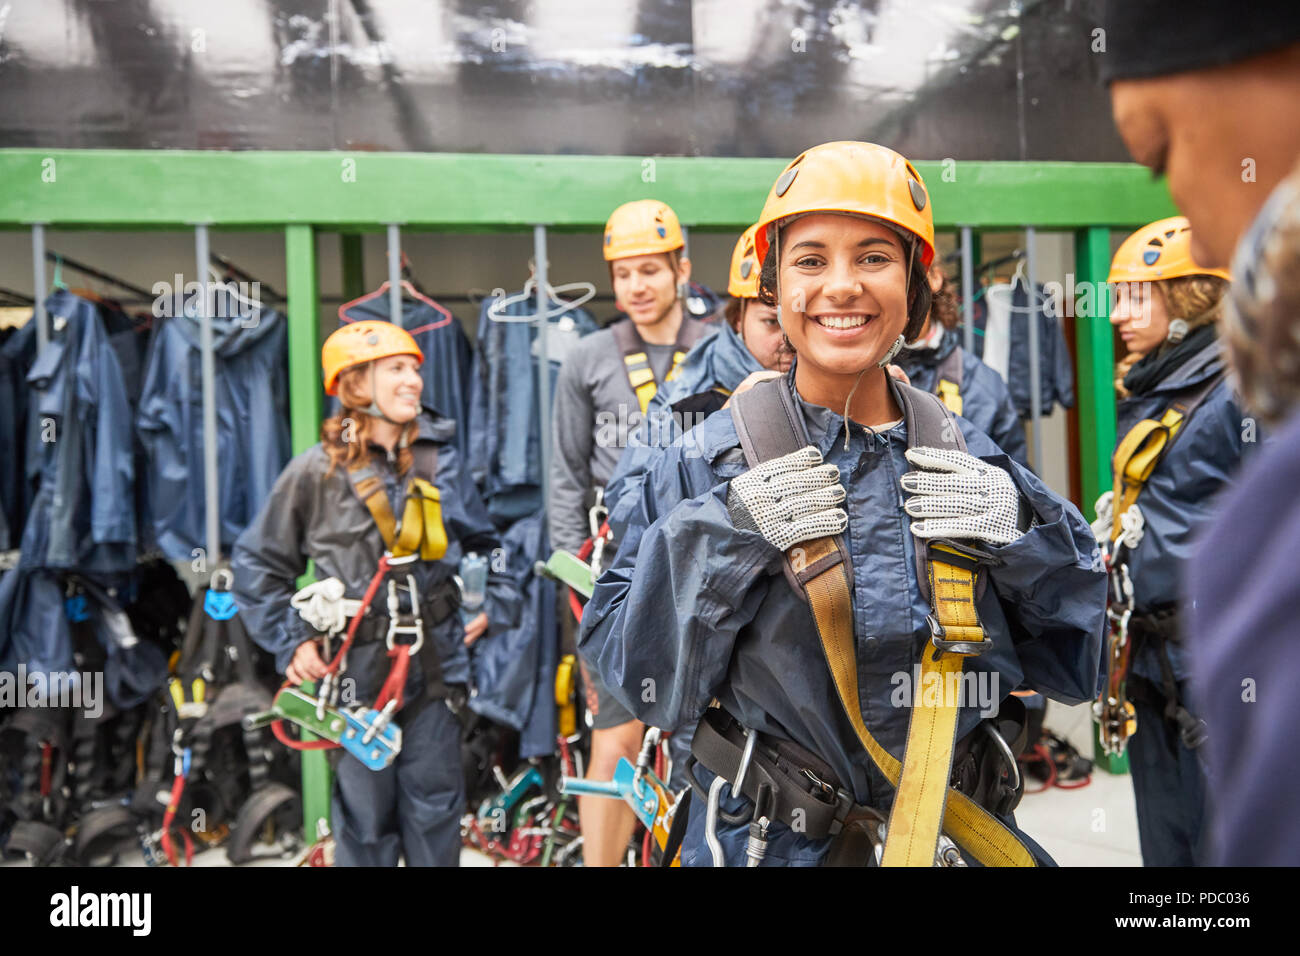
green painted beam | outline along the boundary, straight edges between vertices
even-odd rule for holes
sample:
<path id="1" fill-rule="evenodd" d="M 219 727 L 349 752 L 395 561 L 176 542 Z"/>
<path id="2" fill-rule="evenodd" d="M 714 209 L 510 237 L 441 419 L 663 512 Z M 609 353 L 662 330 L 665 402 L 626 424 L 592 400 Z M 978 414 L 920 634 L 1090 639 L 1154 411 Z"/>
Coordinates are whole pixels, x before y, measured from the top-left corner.
<path id="1" fill-rule="evenodd" d="M 1079 416 L 1081 489 L 1083 509 L 1089 520 L 1095 519 L 1093 505 L 1100 494 L 1112 486 L 1111 459 L 1116 439 L 1116 399 L 1113 382 L 1114 356 L 1112 328 L 1109 323 L 1109 292 L 1105 284 L 1111 259 L 1109 230 L 1103 226 L 1078 230 L 1075 245 L 1076 266 L 1074 279 L 1077 289 L 1086 290 L 1076 302 L 1076 348 L 1078 360 L 1078 412 Z"/>
<path id="2" fill-rule="evenodd" d="M 671 203 L 687 226 L 739 229 L 756 219 L 765 195 L 784 164 L 782 160 L 706 157 L 548 156 L 361 152 L 60 150 L 0 149 L 0 228 L 42 221 L 55 227 L 150 228 L 205 222 L 215 226 L 279 228 L 292 223 L 355 229 L 393 221 L 415 228 L 506 229 L 541 223 L 560 229 L 599 229 L 614 206 L 631 198 L 654 197 Z M 1133 163 L 916 162 L 930 188 L 938 228 L 967 224 L 989 229 L 1034 225 L 1042 229 L 1138 225 L 1175 213 L 1165 186 Z"/>
<path id="3" fill-rule="evenodd" d="M 298 454 L 317 443 L 322 413 L 322 403 L 318 337 L 318 293 L 315 236 L 311 226 L 291 225 L 285 228 L 288 336 L 291 438 L 294 454 Z M 318 820 L 329 824 L 332 778 L 327 756 L 323 751 L 303 751 L 301 756 L 302 803 L 304 818 L 304 837 L 309 845 L 317 840 Z M 315 580 L 314 568 L 309 567 L 299 586 Z M 308 681 L 302 688 L 310 693 L 315 687 Z M 316 739 L 304 731 L 303 740 Z"/>

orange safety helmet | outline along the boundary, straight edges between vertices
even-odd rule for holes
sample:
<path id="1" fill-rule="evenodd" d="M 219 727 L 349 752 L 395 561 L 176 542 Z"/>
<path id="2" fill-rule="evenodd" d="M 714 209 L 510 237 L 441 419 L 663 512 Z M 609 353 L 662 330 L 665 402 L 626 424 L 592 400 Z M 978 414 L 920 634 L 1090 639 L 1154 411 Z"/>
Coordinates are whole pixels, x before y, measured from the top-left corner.
<path id="1" fill-rule="evenodd" d="M 934 258 L 934 227 L 928 192 L 922 179 L 910 162 L 897 152 L 877 144 L 851 141 L 839 141 L 819 145 L 805 151 L 786 167 L 769 193 L 758 222 L 755 239 L 757 258 L 760 264 L 765 260 L 770 244 L 770 227 L 788 217 L 811 212 L 835 212 L 862 215 L 892 223 L 922 240 L 921 264 L 927 269 Z"/>
<path id="2" fill-rule="evenodd" d="M 336 395 L 339 375 L 346 369 L 382 358 L 399 355 L 413 355 L 423 364 L 424 355 L 414 339 L 407 331 L 385 320 L 361 320 L 342 326 L 327 338 L 322 348 L 322 362 L 326 394 Z"/>
<path id="3" fill-rule="evenodd" d="M 754 298 L 758 296 L 761 265 L 756 252 L 755 237 L 758 227 L 753 224 L 739 238 L 734 249 L 731 261 L 727 294 L 737 298 Z"/>
<path id="4" fill-rule="evenodd" d="M 610 216 L 605 227 L 603 246 L 604 260 L 609 261 L 641 255 L 665 253 L 684 248 L 685 242 L 679 221 L 674 211 L 666 204 L 657 200 L 646 199 L 626 203 L 616 208 Z"/>
<path id="5" fill-rule="evenodd" d="M 1205 275 L 1231 280 L 1230 273 L 1221 269 L 1198 266 L 1191 254 L 1191 228 L 1187 217 L 1178 216 L 1157 221 L 1142 227 L 1124 240 L 1114 256 L 1107 279 L 1109 283 L 1141 281 L 1156 281 L 1195 275 Z"/>

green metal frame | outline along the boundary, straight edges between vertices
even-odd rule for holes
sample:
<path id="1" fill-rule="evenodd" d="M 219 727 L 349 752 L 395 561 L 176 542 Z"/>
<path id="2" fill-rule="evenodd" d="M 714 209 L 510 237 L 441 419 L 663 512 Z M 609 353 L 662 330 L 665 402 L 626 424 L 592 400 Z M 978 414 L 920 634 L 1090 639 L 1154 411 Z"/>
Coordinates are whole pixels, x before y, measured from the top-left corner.
<path id="1" fill-rule="evenodd" d="M 758 215 L 762 200 L 785 163 L 774 159 L 302 152 L 263 152 L 0 149 L 0 228 L 42 221 L 55 227 L 144 228 L 204 223 L 225 227 L 279 228 L 296 223 L 347 231 L 380 229 L 386 223 L 450 231 L 524 229 L 540 223 L 559 229 L 600 229 L 615 204 L 647 195 L 670 203 L 689 227 L 743 229 Z M 972 162 L 915 162 L 931 192 L 937 227 L 1076 229 L 1090 226 L 1135 227 L 1174 212 L 1165 187 L 1134 164 Z"/>
<path id="2" fill-rule="evenodd" d="M 785 161 L 775 159 L 368 153 L 0 149 L 0 229 L 18 229 L 39 222 L 56 229 L 176 229 L 202 223 L 221 228 L 285 230 L 292 431 L 295 452 L 315 443 L 321 417 L 316 239 L 321 230 L 340 232 L 345 292 L 359 292 L 363 287 L 360 234 L 397 222 L 408 229 L 450 232 L 524 231 L 540 223 L 559 231 L 600 231 L 610 210 L 624 201 L 648 196 L 669 202 L 689 228 L 738 231 L 751 223 Z M 1139 166 L 1125 163 L 915 162 L 930 190 L 936 228 L 1073 230 L 1076 235 L 1076 283 L 1104 281 L 1109 260 L 1109 229 L 1138 226 L 1176 213 L 1166 188 Z M 1109 483 L 1109 460 L 1115 437 L 1112 339 L 1103 314 L 1077 321 L 1080 411 L 1082 482 L 1085 509 Z M 308 840 L 316 838 L 316 820 L 329 818 L 329 769 L 323 753 L 303 754 L 304 814 Z"/>

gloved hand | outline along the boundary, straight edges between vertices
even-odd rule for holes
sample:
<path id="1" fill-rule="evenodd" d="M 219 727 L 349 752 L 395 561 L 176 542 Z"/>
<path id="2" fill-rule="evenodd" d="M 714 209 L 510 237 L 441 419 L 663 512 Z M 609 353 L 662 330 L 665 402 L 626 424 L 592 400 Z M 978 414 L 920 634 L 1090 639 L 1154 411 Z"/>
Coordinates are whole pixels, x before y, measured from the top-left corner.
<path id="1" fill-rule="evenodd" d="M 1020 495 L 1010 475 L 1000 467 L 988 464 L 964 452 L 948 449 L 919 447 L 906 450 L 907 461 L 920 470 L 908 471 L 900 480 L 903 489 L 913 496 L 905 502 L 905 511 L 916 520 L 911 526 L 912 533 L 921 538 L 973 539 L 996 545 L 1005 545 L 1017 540 L 1030 525 L 1029 520 L 1022 520 Z"/>
<path id="2" fill-rule="evenodd" d="M 348 618 L 355 615 L 360 607 L 360 600 L 345 598 L 345 587 L 342 581 L 336 578 L 330 578 L 307 585 L 291 597 L 291 605 L 309 625 L 318 631 L 336 635 L 347 627 Z"/>
<path id="3" fill-rule="evenodd" d="M 759 532 L 766 540 L 783 552 L 799 542 L 842 533 L 847 526 L 847 514 L 839 505 L 846 497 L 837 466 L 822 463 L 821 453 L 811 445 L 792 453 L 763 463 L 731 480 L 726 505 L 736 528 Z"/>

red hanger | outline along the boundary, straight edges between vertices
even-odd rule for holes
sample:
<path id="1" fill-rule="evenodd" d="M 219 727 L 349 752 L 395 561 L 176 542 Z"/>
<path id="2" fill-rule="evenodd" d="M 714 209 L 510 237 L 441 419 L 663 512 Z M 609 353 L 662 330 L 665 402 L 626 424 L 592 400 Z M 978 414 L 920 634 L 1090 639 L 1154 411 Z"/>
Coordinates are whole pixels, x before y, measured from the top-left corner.
<path id="1" fill-rule="evenodd" d="M 454 321 L 454 316 L 449 310 L 431 298 L 418 291 L 409 280 L 403 279 L 400 287 L 409 297 L 425 303 L 438 312 L 443 318 L 418 328 L 407 330 L 413 335 L 443 327 Z M 387 294 L 390 288 L 390 282 L 385 280 L 377 289 L 340 306 L 337 313 L 342 324 L 356 321 L 345 313 L 353 307 Z"/>

